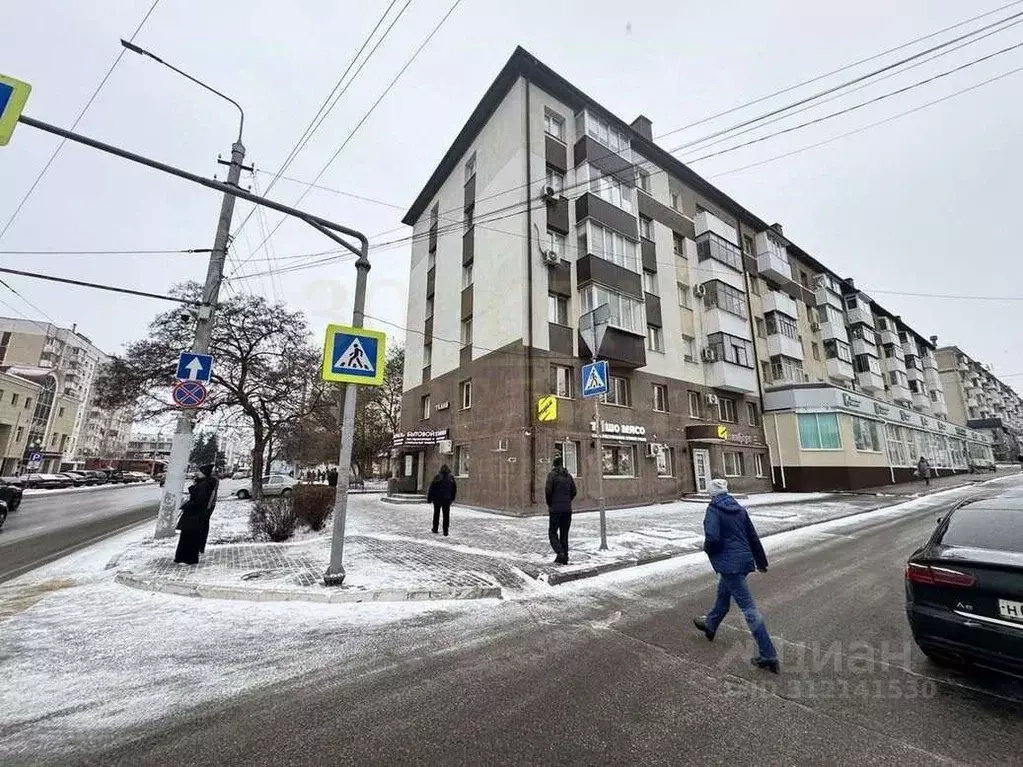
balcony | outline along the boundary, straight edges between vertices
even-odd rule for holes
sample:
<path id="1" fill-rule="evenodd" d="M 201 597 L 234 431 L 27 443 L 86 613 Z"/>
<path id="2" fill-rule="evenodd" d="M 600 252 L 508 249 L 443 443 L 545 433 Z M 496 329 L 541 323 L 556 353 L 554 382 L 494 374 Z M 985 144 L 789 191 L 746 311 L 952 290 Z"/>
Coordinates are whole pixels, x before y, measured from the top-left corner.
<path id="1" fill-rule="evenodd" d="M 708 307 L 703 314 L 703 325 L 706 335 L 720 332 L 746 339 L 752 340 L 751 330 L 747 319 L 716 307 Z"/>
<path id="2" fill-rule="evenodd" d="M 845 308 L 846 320 L 849 325 L 855 325 L 860 324 L 865 325 L 872 329 L 875 327 L 873 315 L 868 304 L 861 299 L 857 304 L 855 308 Z"/>
<path id="3" fill-rule="evenodd" d="M 825 287 L 817 287 L 814 293 L 817 307 L 828 304 L 839 310 L 843 310 L 843 303 L 840 295 Z"/>
<path id="4" fill-rule="evenodd" d="M 900 384 L 895 384 L 890 386 L 890 396 L 895 402 L 900 404 L 911 405 L 913 400 L 912 395 L 908 387 Z"/>
<path id="5" fill-rule="evenodd" d="M 912 395 L 912 402 L 914 409 L 923 412 L 927 412 L 931 410 L 932 406 L 932 402 L 927 394 L 920 392 L 914 392 Z"/>
<path id="6" fill-rule="evenodd" d="M 907 359 L 906 370 L 907 378 L 912 381 L 923 382 L 924 378 L 923 371 L 918 367 L 910 367 Z"/>
<path id="7" fill-rule="evenodd" d="M 735 229 L 707 211 L 700 211 L 696 216 L 694 220 L 696 237 L 699 237 L 707 232 L 711 232 L 721 238 L 734 245 L 738 242 L 737 234 Z"/>
<path id="8" fill-rule="evenodd" d="M 798 312 L 796 302 L 788 295 L 779 291 L 772 290 L 765 293 L 762 300 L 765 313 L 773 311 L 783 314 L 793 319 L 798 319 Z"/>
<path id="9" fill-rule="evenodd" d="M 852 338 L 851 343 L 853 354 L 857 356 L 865 354 L 877 358 L 878 356 L 878 348 L 872 343 L 872 339 L 868 340 L 864 338 Z"/>
<path id="10" fill-rule="evenodd" d="M 860 372 L 856 374 L 857 385 L 864 391 L 872 393 L 882 392 L 885 387 L 884 380 L 880 373 L 870 371 L 866 372 Z"/>
<path id="11" fill-rule="evenodd" d="M 890 344 L 898 348 L 903 347 L 896 331 L 890 328 L 880 329 L 881 342 L 884 346 Z"/>
<path id="12" fill-rule="evenodd" d="M 844 322 L 825 322 L 820 324 L 820 335 L 825 340 L 836 339 L 845 343 L 849 342 L 848 333 Z"/>
<path id="13" fill-rule="evenodd" d="M 599 350 L 599 356 L 609 361 L 612 366 L 632 369 L 646 366 L 646 349 L 644 336 L 631 333 L 615 327 L 608 327 L 606 331 Z M 590 358 L 592 353 L 583 335 L 579 333 L 577 338 L 580 357 Z"/>
<path id="14" fill-rule="evenodd" d="M 766 343 L 769 356 L 778 356 L 779 355 L 801 360 L 805 359 L 802 344 L 796 339 L 791 338 L 783 334 L 779 333 L 766 336 Z"/>
<path id="15" fill-rule="evenodd" d="M 844 382 L 851 382 L 855 377 L 855 373 L 851 362 L 844 361 L 838 358 L 829 358 L 826 362 L 827 373 L 830 378 Z"/>
<path id="16" fill-rule="evenodd" d="M 941 386 L 940 375 L 936 367 L 927 367 L 925 364 L 924 369 L 924 378 L 928 388 L 932 389 L 941 390 Z"/>
<path id="17" fill-rule="evenodd" d="M 791 281 L 791 269 L 785 250 L 774 249 L 763 252 L 758 251 L 757 260 L 757 269 L 761 276 L 783 284 Z"/>
<path id="18" fill-rule="evenodd" d="M 705 366 L 707 385 L 715 389 L 739 393 L 754 393 L 758 392 L 756 372 L 752 369 L 722 361 L 718 361 Z"/>

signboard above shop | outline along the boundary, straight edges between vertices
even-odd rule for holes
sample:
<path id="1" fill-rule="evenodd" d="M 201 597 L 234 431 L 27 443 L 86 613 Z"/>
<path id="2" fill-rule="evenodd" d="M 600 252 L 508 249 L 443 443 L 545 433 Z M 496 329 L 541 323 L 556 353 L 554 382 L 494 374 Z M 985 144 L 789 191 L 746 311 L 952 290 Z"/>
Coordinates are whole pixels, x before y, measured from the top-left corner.
<path id="1" fill-rule="evenodd" d="M 403 433 L 396 433 L 393 438 L 392 446 L 396 448 L 423 447 L 438 445 L 449 438 L 449 429 L 441 430 L 412 431 Z"/>

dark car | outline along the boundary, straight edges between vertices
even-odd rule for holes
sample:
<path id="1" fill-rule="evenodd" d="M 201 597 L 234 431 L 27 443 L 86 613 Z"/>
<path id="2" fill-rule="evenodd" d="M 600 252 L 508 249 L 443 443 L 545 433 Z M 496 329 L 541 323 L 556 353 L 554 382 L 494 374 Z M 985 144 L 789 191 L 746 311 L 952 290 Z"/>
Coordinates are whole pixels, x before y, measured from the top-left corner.
<path id="1" fill-rule="evenodd" d="M 87 476 L 91 477 L 94 485 L 100 485 L 108 483 L 108 478 L 106 472 L 99 470 L 89 470 L 84 472 Z"/>
<path id="2" fill-rule="evenodd" d="M 997 498 L 963 504 L 941 519 L 927 544 L 912 554 L 908 561 L 905 576 L 907 617 L 916 643 L 925 654 L 938 663 L 971 663 L 1001 670 L 1023 672 L 1023 498 Z"/>
<path id="3" fill-rule="evenodd" d="M 21 504 L 23 495 L 23 490 L 20 483 L 16 481 L 21 478 L 0 478 L 0 500 L 6 504 L 8 511 L 12 512 L 16 511 Z"/>
<path id="4" fill-rule="evenodd" d="M 123 470 L 110 468 L 103 470 L 106 476 L 107 482 L 113 484 L 126 483 L 126 482 Z"/>
<path id="5" fill-rule="evenodd" d="M 58 476 L 65 477 L 71 480 L 73 487 L 81 487 L 87 485 L 87 480 L 82 474 L 72 471 L 67 472 L 63 472 L 57 475 Z"/>
<path id="6" fill-rule="evenodd" d="M 69 488 L 74 486 L 74 481 L 69 477 L 58 474 L 44 474 L 32 473 L 23 476 L 25 477 L 24 487 L 31 489 L 60 489 Z"/>

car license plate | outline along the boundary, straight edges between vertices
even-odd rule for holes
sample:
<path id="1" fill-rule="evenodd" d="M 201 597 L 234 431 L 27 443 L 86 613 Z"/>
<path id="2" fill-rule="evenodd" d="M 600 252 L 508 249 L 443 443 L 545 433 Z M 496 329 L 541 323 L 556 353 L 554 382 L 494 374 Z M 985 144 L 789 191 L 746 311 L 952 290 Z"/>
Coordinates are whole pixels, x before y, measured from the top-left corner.
<path id="1" fill-rule="evenodd" d="M 1002 599 L 999 599 L 999 613 L 1002 618 L 1023 623 L 1023 602 L 1019 602 Z"/>

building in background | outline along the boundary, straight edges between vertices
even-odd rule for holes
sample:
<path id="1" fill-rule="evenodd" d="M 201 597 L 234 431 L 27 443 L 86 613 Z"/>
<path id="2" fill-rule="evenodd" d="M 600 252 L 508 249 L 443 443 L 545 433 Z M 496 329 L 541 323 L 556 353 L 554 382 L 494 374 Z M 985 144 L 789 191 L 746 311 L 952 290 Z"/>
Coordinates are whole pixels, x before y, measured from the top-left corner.
<path id="1" fill-rule="evenodd" d="M 170 427 L 166 432 L 162 431 L 156 432 L 134 431 L 130 434 L 125 457 L 134 460 L 168 460 L 172 449 L 174 429 Z"/>
<path id="2" fill-rule="evenodd" d="M 40 384 L 10 372 L 0 372 L 0 447 L 3 451 L 0 463 L 0 476 L 16 476 L 22 467 L 27 450 L 34 414 L 34 403 L 38 401 L 41 388 Z"/>
<path id="3" fill-rule="evenodd" d="M 938 348 L 936 355 L 939 372 L 948 403 L 950 421 L 987 433 L 992 438 L 994 456 L 997 461 L 1017 462 L 1023 450 L 1023 399 L 1007 384 L 994 375 L 990 369 L 968 355 L 955 345 Z"/>
<path id="4" fill-rule="evenodd" d="M 99 368 L 110 359 L 74 326 L 70 329 L 31 320 L 12 318 L 0 318 L 0 366 L 19 366 L 52 372 L 56 383 L 56 396 L 75 401 L 73 421 L 55 469 L 63 464 L 78 465 L 90 458 L 115 458 L 123 455 L 127 447 L 133 413 L 130 408 L 109 412 L 96 404 L 95 379 Z"/>

